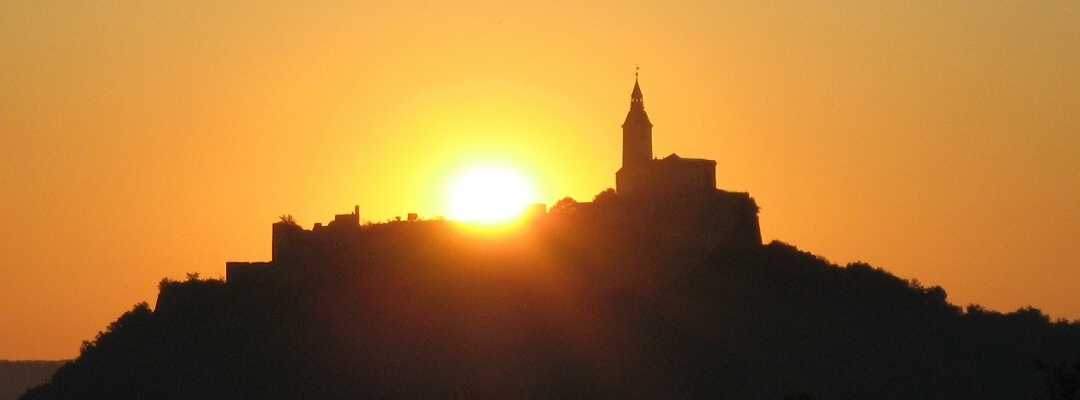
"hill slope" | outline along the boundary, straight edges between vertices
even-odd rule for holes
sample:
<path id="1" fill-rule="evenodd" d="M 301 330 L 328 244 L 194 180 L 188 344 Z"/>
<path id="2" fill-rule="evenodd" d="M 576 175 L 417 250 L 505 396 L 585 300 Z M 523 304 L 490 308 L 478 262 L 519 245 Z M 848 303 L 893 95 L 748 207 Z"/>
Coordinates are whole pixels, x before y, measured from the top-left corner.
<path id="1" fill-rule="evenodd" d="M 29 388 L 40 385 L 48 381 L 50 376 L 67 361 L 12 361 L 0 360 L 0 400 L 15 400 Z"/>
<path id="2" fill-rule="evenodd" d="M 778 399 L 803 393 L 814 398 L 924 399 L 929 398 L 1015 399 L 1045 396 L 1045 374 L 1036 367 L 1037 360 L 1050 364 L 1076 361 L 1080 355 L 1080 324 L 1052 321 L 1033 307 L 1006 314 L 949 304 L 941 287 L 926 288 L 862 263 L 840 267 L 781 242 L 739 250 L 687 240 L 683 231 L 559 219 L 515 234 L 491 236 L 464 231 L 444 222 L 386 224 L 370 228 L 365 245 L 345 245 L 345 251 L 268 267 L 267 278 L 238 284 L 212 280 L 164 281 L 156 310 L 142 303 L 112 324 L 45 385 L 28 393 L 23 399 L 96 398 L 704 398 Z"/>

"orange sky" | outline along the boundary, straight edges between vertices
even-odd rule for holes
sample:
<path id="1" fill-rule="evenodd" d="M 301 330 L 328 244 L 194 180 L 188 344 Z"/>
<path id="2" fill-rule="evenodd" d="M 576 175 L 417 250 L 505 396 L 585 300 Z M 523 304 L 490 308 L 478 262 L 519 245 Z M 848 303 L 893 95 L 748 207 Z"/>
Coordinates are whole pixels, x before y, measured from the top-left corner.
<path id="1" fill-rule="evenodd" d="M 720 188 L 750 192 L 760 204 L 763 237 L 791 243 L 839 263 L 865 261 L 906 278 L 945 287 L 952 302 L 1008 311 L 1031 304 L 1057 318 L 1080 319 L 1080 207 L 1080 2 L 841 1 L 788 3 L 691 1 L 509 2 L 481 0 L 461 2 L 99 1 L 50 2 L 17 0 L 0 3 L 0 228 L 0 359 L 72 358 L 85 341 L 138 301 L 155 301 L 157 281 L 195 271 L 209 277 L 223 276 L 225 260 L 268 260 L 271 223 L 288 212 L 306 227 L 361 205 L 362 219 L 380 221 L 414 211 L 427 216 L 444 214 L 448 180 L 473 164 L 498 163 L 520 169 L 535 181 L 537 194 L 547 203 L 568 195 L 584 201 L 613 184 L 635 64 L 640 64 L 645 103 L 654 125 L 654 153 L 715 159 Z"/>

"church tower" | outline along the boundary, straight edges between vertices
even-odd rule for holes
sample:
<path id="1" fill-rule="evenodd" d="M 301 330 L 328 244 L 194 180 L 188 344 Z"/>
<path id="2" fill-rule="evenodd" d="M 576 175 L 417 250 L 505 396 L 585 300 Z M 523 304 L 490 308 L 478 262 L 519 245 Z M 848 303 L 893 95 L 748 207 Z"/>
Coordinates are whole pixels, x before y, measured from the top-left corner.
<path id="1" fill-rule="evenodd" d="M 635 73 L 635 84 L 631 96 L 630 109 L 622 126 L 623 133 L 622 166 L 616 173 L 616 193 L 632 196 L 641 193 L 646 188 L 650 167 L 653 163 L 652 142 L 652 125 L 644 109 L 642 93 Z"/>
<path id="2" fill-rule="evenodd" d="M 630 109 L 622 126 L 623 134 L 623 149 L 622 164 L 623 168 L 643 166 L 653 159 L 652 146 L 652 125 L 644 109 L 642 92 L 635 76 L 635 84 L 631 96 Z"/>

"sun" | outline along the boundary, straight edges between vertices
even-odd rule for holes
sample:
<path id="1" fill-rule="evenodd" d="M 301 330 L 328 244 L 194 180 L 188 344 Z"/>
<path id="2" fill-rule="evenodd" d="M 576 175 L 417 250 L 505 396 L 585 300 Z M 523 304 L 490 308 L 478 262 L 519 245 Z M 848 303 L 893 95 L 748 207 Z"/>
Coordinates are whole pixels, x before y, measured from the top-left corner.
<path id="1" fill-rule="evenodd" d="M 534 201 L 534 196 L 528 180 L 521 173 L 508 168 L 497 166 L 488 166 L 469 170 L 457 178 L 452 184 L 449 195 L 449 218 L 456 220 L 484 224 L 505 222 L 520 216 L 525 207 Z"/>

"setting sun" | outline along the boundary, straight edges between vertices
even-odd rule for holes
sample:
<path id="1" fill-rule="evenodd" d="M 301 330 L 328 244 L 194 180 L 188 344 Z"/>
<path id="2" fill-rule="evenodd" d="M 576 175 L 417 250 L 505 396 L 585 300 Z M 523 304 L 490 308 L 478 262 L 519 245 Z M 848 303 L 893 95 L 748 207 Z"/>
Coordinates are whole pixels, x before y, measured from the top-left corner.
<path id="1" fill-rule="evenodd" d="M 485 223 L 494 223 L 507 221 L 520 215 L 525 206 L 533 201 L 534 196 L 528 180 L 519 172 L 502 167 L 483 167 L 468 171 L 456 179 L 450 189 L 449 200 L 450 218 L 461 221 Z"/>

